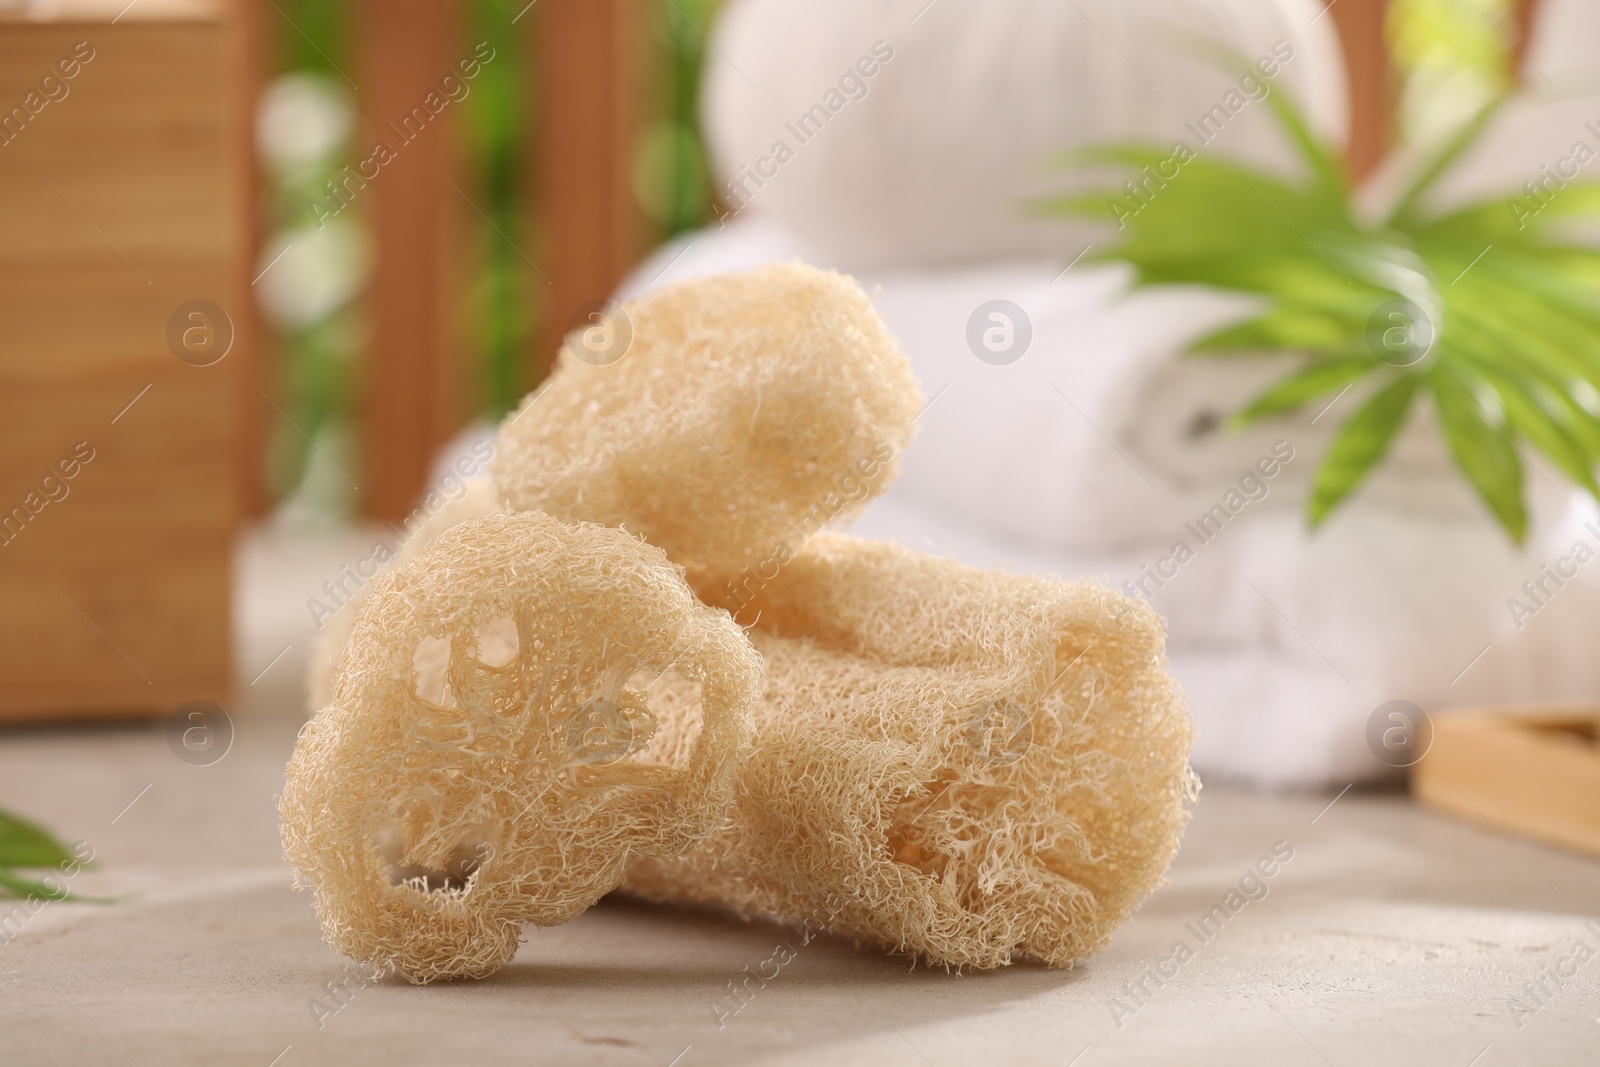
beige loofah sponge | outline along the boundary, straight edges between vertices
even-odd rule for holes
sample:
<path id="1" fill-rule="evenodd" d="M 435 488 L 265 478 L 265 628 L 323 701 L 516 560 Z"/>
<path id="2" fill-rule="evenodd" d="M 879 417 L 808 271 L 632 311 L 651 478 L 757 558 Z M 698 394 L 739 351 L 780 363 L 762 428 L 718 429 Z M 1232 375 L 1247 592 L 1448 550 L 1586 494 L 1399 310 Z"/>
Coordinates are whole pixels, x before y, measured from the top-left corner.
<path id="1" fill-rule="evenodd" d="M 631 349 L 618 361 L 602 366 L 585 362 L 590 350 L 569 338 L 554 374 L 502 427 L 494 471 L 497 486 L 512 508 L 536 508 L 568 521 L 592 521 L 636 531 L 684 567 L 694 588 L 711 597 L 746 570 L 775 570 L 818 528 L 881 491 L 892 479 L 922 401 L 902 351 L 860 288 L 850 278 L 800 265 L 776 265 L 669 286 L 626 305 L 617 331 L 632 333 Z"/>
<path id="2" fill-rule="evenodd" d="M 832 929 L 951 966 L 994 967 L 1021 955 L 1062 967 L 1097 949 L 1165 875 L 1198 784 L 1186 765 L 1192 734 L 1186 704 L 1166 672 L 1162 624 L 1145 604 L 1095 585 L 990 573 L 882 543 L 823 533 L 757 595 L 745 614 L 759 619 L 756 643 L 766 662 L 765 693 L 755 715 L 756 748 L 740 772 L 735 810 L 724 828 L 696 850 L 678 858 L 642 857 L 631 863 L 624 887 L 649 899 L 724 905 L 746 915 L 821 920 Z"/>
<path id="3" fill-rule="evenodd" d="M 413 982 L 491 973 L 515 953 L 522 921 L 551 925 L 569 920 L 617 885 L 630 855 L 679 855 L 715 829 L 725 815 L 761 672 L 760 658 L 725 612 L 701 605 L 664 554 L 622 531 L 562 523 L 532 512 L 475 518 L 444 533 L 416 557 L 374 582 L 362 606 L 328 705 L 305 726 L 289 766 L 280 811 L 285 850 L 303 885 L 314 889 L 325 937 L 335 948 L 376 969 L 393 968 Z M 670 716 L 672 736 L 654 737 L 657 716 Z"/>

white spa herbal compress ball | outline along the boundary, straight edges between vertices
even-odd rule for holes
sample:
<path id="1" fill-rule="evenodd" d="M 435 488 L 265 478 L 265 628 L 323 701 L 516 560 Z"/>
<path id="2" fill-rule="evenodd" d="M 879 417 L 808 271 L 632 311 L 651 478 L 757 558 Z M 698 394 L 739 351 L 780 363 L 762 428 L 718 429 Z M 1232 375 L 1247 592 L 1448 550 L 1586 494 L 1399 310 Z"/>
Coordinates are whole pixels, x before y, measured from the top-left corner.
<path id="1" fill-rule="evenodd" d="M 1269 166 L 1290 167 L 1293 156 L 1253 83 L 1241 86 L 1241 72 L 1207 54 L 1207 42 L 1225 42 L 1251 64 L 1264 58 L 1274 74 L 1260 83 L 1292 92 L 1324 136 L 1342 142 L 1346 123 L 1344 73 L 1332 18 L 1320 18 L 1313 0 L 941 0 L 731 0 L 719 18 L 706 59 L 703 115 L 718 193 L 735 213 L 772 217 L 850 268 L 1073 256 L 1104 230 L 1084 221 L 1039 220 L 1026 214 L 1028 200 L 1062 189 L 1062 177 L 1042 165 L 1055 152 L 1108 141 L 1187 142 L 1191 148 Z"/>

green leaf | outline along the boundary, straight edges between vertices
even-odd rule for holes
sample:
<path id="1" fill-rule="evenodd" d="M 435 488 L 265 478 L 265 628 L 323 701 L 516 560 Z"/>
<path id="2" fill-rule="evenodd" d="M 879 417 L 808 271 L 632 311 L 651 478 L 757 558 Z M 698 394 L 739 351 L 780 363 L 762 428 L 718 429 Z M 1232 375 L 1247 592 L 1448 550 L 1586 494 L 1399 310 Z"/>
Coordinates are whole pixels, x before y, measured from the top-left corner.
<path id="1" fill-rule="evenodd" d="M 1260 394 L 1241 412 L 1231 420 L 1234 426 L 1242 427 L 1261 418 L 1295 409 L 1315 398 L 1345 388 L 1381 366 L 1371 358 L 1346 358 L 1318 362 L 1280 381 Z"/>
<path id="2" fill-rule="evenodd" d="M 1525 439 L 1575 483 L 1596 494 L 1600 464 L 1600 248 L 1578 245 L 1561 222 L 1600 219 L 1600 183 L 1572 181 L 1519 211 L 1502 194 L 1427 217 L 1424 202 L 1476 144 L 1499 110 L 1499 100 L 1476 115 L 1424 162 L 1387 223 L 1370 224 L 1349 193 L 1334 149 L 1319 142 L 1287 93 L 1276 88 L 1267 99 L 1308 168 L 1296 179 L 1214 157 L 1149 146 L 1099 146 L 1060 157 L 1076 167 L 1113 168 L 1127 174 L 1131 184 L 1061 197 L 1043 209 L 1112 215 L 1119 224 L 1114 245 L 1095 249 L 1095 260 L 1123 259 L 1134 268 L 1137 285 L 1201 285 L 1256 297 L 1254 312 L 1191 343 L 1190 352 L 1205 356 L 1294 352 L 1316 360 L 1256 396 L 1234 419 L 1235 425 L 1287 410 L 1383 369 L 1370 358 L 1369 322 L 1393 300 L 1422 305 L 1435 330 L 1427 364 L 1385 384 L 1338 433 L 1315 478 L 1308 510 L 1313 526 L 1320 525 L 1382 459 L 1425 378 L 1439 413 L 1439 426 L 1461 471 L 1513 539 L 1522 539 L 1526 525 L 1518 444 Z M 1213 46 L 1227 64 L 1240 58 Z"/>
<path id="3" fill-rule="evenodd" d="M 1308 243 L 1330 233 L 1357 234 L 1342 202 L 1302 189 L 1279 178 L 1210 156 L 1190 155 L 1187 162 L 1137 146 L 1119 146 L 1105 153 L 1124 160 L 1132 191 L 1125 185 L 1077 191 L 1060 199 L 1070 213 L 1114 214 L 1124 226 L 1124 240 L 1117 253 L 1130 260 L 1227 254 L 1243 256 L 1272 247 L 1302 254 Z"/>
<path id="4" fill-rule="evenodd" d="M 8 869 L 0 867 L 0 887 L 9 890 L 16 896 L 49 900 L 63 900 L 70 899 L 70 895 L 64 888 L 57 890 L 41 882 L 18 876 Z"/>
<path id="5" fill-rule="evenodd" d="M 1566 427 L 1546 410 L 1534 394 L 1524 390 L 1512 380 L 1487 376 L 1495 387 L 1511 426 L 1557 465 L 1575 483 L 1600 499 L 1600 490 L 1594 479 L 1595 459 Z"/>
<path id="6" fill-rule="evenodd" d="M 1435 405 L 1448 444 L 1457 464 L 1495 517 L 1516 543 L 1521 545 L 1526 533 L 1527 517 L 1523 501 L 1523 471 L 1520 457 L 1509 439 L 1498 426 L 1492 424 L 1466 390 L 1472 383 L 1462 381 L 1461 376 L 1436 367 L 1430 378 Z"/>
<path id="7" fill-rule="evenodd" d="M 1403 422 L 1419 384 L 1418 376 L 1407 373 L 1376 394 L 1353 416 L 1336 433 L 1315 476 L 1308 512 L 1311 527 L 1316 528 L 1352 492 L 1383 456 Z"/>
<path id="8" fill-rule="evenodd" d="M 1150 144 L 1097 144 L 1069 149 L 1046 157 L 1044 164 L 1048 167 L 1066 168 L 1076 170 L 1086 165 L 1105 164 L 1119 164 L 1136 169 L 1145 166 L 1154 166 L 1171 155 L 1171 150 Z"/>
<path id="9" fill-rule="evenodd" d="M 1268 84 L 1266 99 L 1272 111 L 1312 171 L 1320 190 L 1336 200 L 1342 200 L 1346 185 L 1346 176 L 1338 157 L 1327 149 L 1312 132 L 1308 121 L 1289 95 Z M 1243 75 L 1252 71 L 1253 63 L 1246 54 L 1216 40 L 1200 38 L 1193 41 L 1196 54 L 1209 57 L 1221 69 Z"/>
<path id="10" fill-rule="evenodd" d="M 1452 331 L 1451 347 L 1465 349 L 1485 364 L 1533 372 L 1568 391 L 1579 378 L 1600 390 L 1600 359 L 1596 359 L 1596 335 L 1559 308 L 1526 291 L 1507 286 L 1486 286 L 1469 291 L 1466 298 L 1453 303 L 1450 311 L 1463 328 Z"/>
<path id="11" fill-rule="evenodd" d="M 1116 194 L 1102 190 L 1078 194 L 1073 194 L 1037 199 L 1026 205 L 1030 213 L 1047 216 L 1056 215 L 1071 215 L 1093 218 L 1102 218 L 1115 223 L 1119 220 L 1115 208 Z"/>
<path id="12" fill-rule="evenodd" d="M 1347 349 L 1353 332 L 1359 329 L 1359 320 L 1281 301 L 1277 306 L 1249 321 L 1220 329 L 1192 343 L 1189 350 L 1198 353 L 1214 353 L 1236 351 L 1242 349 L 1302 349 L 1330 353 Z"/>
<path id="13" fill-rule="evenodd" d="M 1300 311 L 1325 314 L 1359 323 L 1353 333 L 1359 337 L 1372 310 L 1392 295 L 1373 287 L 1354 284 L 1308 246 L 1301 251 L 1286 253 L 1278 251 L 1236 255 L 1227 250 L 1181 258 L 1123 256 L 1138 268 L 1142 284 L 1200 284 L 1280 298 Z"/>
<path id="14" fill-rule="evenodd" d="M 1486 259 L 1468 277 L 1474 280 L 1469 290 L 1480 289 L 1486 292 L 1504 292 L 1506 302 L 1511 306 L 1537 308 L 1536 315 L 1558 314 L 1564 327 L 1575 327 L 1585 349 L 1592 355 L 1600 334 L 1600 309 L 1595 305 L 1600 286 L 1586 286 L 1577 280 L 1573 269 L 1557 269 L 1547 256 L 1530 256 L 1525 251 L 1512 248 Z M 1489 268 L 1481 277 L 1474 277 L 1485 265 Z"/>
<path id="15" fill-rule="evenodd" d="M 1419 175 L 1401 197 L 1391 214 L 1391 224 L 1406 229 L 1408 223 L 1414 223 L 1420 201 L 1426 194 L 1460 157 L 1479 140 L 1490 122 L 1510 96 L 1501 95 L 1484 106 L 1452 136 L 1446 140 L 1434 157 L 1423 167 Z"/>
<path id="16" fill-rule="evenodd" d="M 1348 184 L 1343 167 L 1336 156 L 1322 145 L 1311 131 L 1308 121 L 1285 91 L 1272 91 L 1267 98 L 1267 102 L 1314 173 L 1320 186 L 1330 197 L 1342 200 Z"/>
<path id="17" fill-rule="evenodd" d="M 1482 329 L 1470 329 L 1454 334 L 1447 348 L 1461 350 L 1463 362 L 1495 388 L 1511 425 L 1561 468 L 1575 483 L 1600 498 L 1600 487 L 1595 483 L 1594 470 L 1600 460 L 1600 420 L 1573 399 L 1572 393 L 1580 384 L 1557 360 L 1549 360 L 1536 334 L 1504 334 L 1492 319 L 1484 318 L 1477 323 Z M 1521 360 L 1506 359 L 1507 352 L 1521 355 Z"/>
<path id="18" fill-rule="evenodd" d="M 0 867 L 17 868 L 32 868 L 53 867 L 74 861 L 75 857 L 44 829 L 10 814 L 0 811 Z"/>
<path id="19" fill-rule="evenodd" d="M 132 894 L 116 897 L 91 897 L 72 893 L 65 888 L 54 889 L 44 882 L 21 877 L 8 869 L 0 868 L 0 889 L 10 890 L 13 895 L 29 898 L 109 905 L 124 902 L 135 898 Z"/>

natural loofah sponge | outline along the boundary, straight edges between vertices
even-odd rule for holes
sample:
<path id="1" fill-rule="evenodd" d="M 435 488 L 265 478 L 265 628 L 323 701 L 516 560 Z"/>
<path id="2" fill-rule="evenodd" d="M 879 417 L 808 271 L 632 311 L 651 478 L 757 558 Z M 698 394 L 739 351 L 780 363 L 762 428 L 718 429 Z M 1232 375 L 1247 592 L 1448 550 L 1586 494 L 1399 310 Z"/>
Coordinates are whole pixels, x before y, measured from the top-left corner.
<path id="1" fill-rule="evenodd" d="M 619 883 L 629 856 L 681 854 L 715 829 L 726 812 L 761 673 L 760 658 L 726 613 L 700 604 L 664 554 L 627 533 L 586 524 L 571 526 L 532 512 L 474 518 L 444 533 L 416 557 L 375 581 L 362 605 L 328 705 L 303 729 L 288 771 L 280 811 L 285 851 L 303 886 L 313 888 L 326 940 L 339 950 L 374 969 L 393 968 L 412 982 L 490 974 L 514 954 L 523 920 L 549 926 L 569 920 Z M 670 715 L 673 736 L 654 738 L 656 717 Z"/>
<path id="2" fill-rule="evenodd" d="M 759 619 L 756 643 L 766 662 L 765 691 L 755 714 L 756 746 L 740 772 L 734 814 L 714 837 L 681 858 L 643 857 L 631 862 L 624 888 L 650 899 L 724 905 L 744 914 L 824 921 L 829 928 L 950 966 L 995 967 L 1021 954 L 1060 967 L 1098 949 L 1165 875 L 1198 784 L 1186 765 L 1192 734 L 1187 705 L 1166 671 L 1161 622 L 1145 604 L 1094 584 L 999 575 L 887 544 L 823 533 L 758 594 L 745 613 Z"/>
<path id="3" fill-rule="evenodd" d="M 892 480 L 922 401 L 904 354 L 860 287 L 848 277 L 797 264 L 770 266 L 668 286 L 624 306 L 619 331 L 631 331 L 632 347 L 617 362 L 593 366 L 584 347 L 569 338 L 552 378 L 503 424 L 493 472 L 499 491 L 512 508 L 536 508 L 568 521 L 584 520 L 628 528 L 666 551 L 703 595 L 711 595 L 745 571 L 776 569 L 817 529 L 881 491 Z"/>

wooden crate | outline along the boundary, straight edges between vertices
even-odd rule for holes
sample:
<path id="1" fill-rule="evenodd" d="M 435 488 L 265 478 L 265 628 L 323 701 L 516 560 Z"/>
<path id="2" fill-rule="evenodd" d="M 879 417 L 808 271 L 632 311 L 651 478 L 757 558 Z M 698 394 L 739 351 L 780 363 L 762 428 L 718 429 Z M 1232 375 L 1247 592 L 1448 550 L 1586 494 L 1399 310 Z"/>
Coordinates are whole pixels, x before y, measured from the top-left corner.
<path id="1" fill-rule="evenodd" d="M 1412 771 L 1412 792 L 1425 804 L 1507 833 L 1519 833 L 1567 848 L 1600 855 L 1600 745 L 1596 744 L 1597 714 L 1593 707 L 1566 709 L 1494 709 L 1436 717 L 1432 749 Z"/>
<path id="2" fill-rule="evenodd" d="M 209 367 L 183 362 L 168 345 L 169 320 L 180 305 L 199 299 L 239 309 L 248 291 L 240 249 L 244 180 L 225 20 L 216 4 L 145 0 L 130 6 L 71 0 L 35 17 L 26 9 L 0 8 L 0 527 L 0 720 L 161 713 L 188 699 L 225 700 L 231 677 L 230 569 L 234 511 L 234 417 L 247 330 L 239 329 L 227 357 Z"/>

